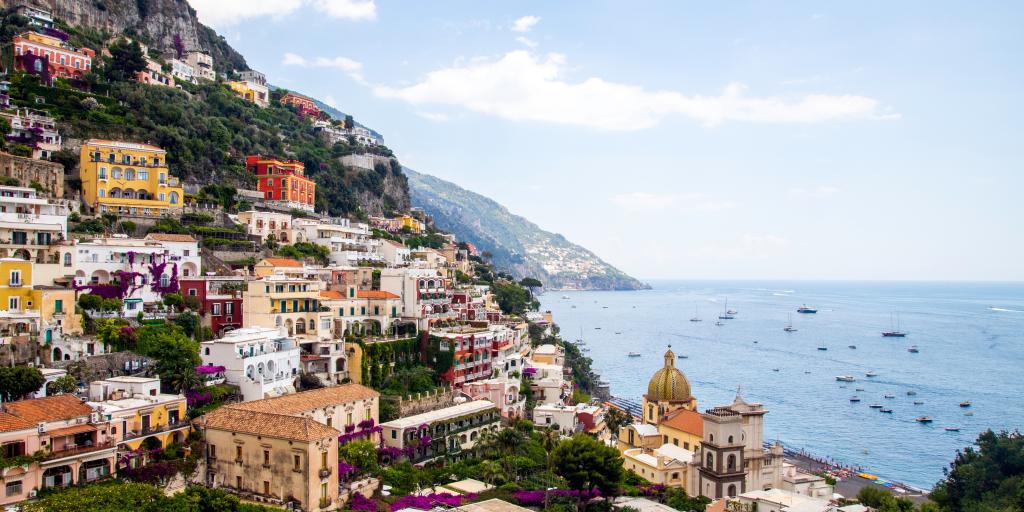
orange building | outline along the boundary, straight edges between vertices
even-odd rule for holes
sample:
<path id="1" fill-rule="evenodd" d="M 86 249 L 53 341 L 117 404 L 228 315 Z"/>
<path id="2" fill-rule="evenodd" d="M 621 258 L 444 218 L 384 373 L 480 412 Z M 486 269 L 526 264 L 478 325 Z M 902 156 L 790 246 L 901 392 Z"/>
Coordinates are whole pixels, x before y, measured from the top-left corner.
<path id="1" fill-rule="evenodd" d="M 307 97 L 292 92 L 288 92 L 280 98 L 280 103 L 288 105 L 293 105 L 303 114 L 308 114 L 314 117 L 320 116 L 321 111 L 314 101 Z"/>
<path id="2" fill-rule="evenodd" d="M 264 194 L 265 200 L 291 208 L 295 208 L 307 211 L 314 211 L 316 182 L 304 175 L 304 164 L 296 160 L 281 160 L 274 158 L 257 155 L 246 156 L 246 166 L 249 171 L 256 175 L 258 182 L 257 189 Z"/>
<path id="3" fill-rule="evenodd" d="M 26 32 L 13 37 L 12 42 L 14 49 L 16 68 L 25 72 L 41 76 L 45 84 L 50 84 L 55 77 L 71 79 L 81 79 L 84 74 L 91 71 L 92 60 L 95 56 L 95 51 L 87 48 L 78 49 L 66 44 L 66 36 L 62 38 L 57 36 L 62 34 L 58 31 L 54 31 L 55 36 L 34 32 Z"/>

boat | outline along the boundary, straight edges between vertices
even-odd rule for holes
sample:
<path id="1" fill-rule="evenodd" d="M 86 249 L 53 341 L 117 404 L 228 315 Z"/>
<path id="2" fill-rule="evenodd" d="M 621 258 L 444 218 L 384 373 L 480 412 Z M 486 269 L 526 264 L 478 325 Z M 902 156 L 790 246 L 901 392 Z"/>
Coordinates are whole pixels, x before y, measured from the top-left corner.
<path id="1" fill-rule="evenodd" d="M 909 353 L 919 353 L 919 350 L 917 346 L 915 344 L 907 349 Z"/>
<path id="2" fill-rule="evenodd" d="M 906 336 L 906 333 L 900 330 L 900 325 L 898 312 L 895 316 L 895 328 L 891 328 L 889 331 L 883 331 L 882 334 L 883 337 L 899 337 L 901 338 Z M 892 323 L 892 316 L 891 318 L 891 325 Z"/>
<path id="3" fill-rule="evenodd" d="M 806 370 L 805 369 L 804 374 L 810 374 L 811 372 Z"/>
<path id="4" fill-rule="evenodd" d="M 594 327 L 595 330 L 601 330 L 601 327 Z"/>
<path id="5" fill-rule="evenodd" d="M 796 310 L 798 311 L 796 312 L 803 314 L 813 314 L 817 313 L 817 309 L 810 308 L 805 305 L 804 305 Z"/>
<path id="6" fill-rule="evenodd" d="M 679 354 L 677 357 L 677 358 L 682 359 L 687 359 L 688 357 L 687 355 L 683 354 Z"/>
<path id="7" fill-rule="evenodd" d="M 725 325 L 720 321 L 716 321 L 714 325 L 719 326 Z"/>
<path id="8" fill-rule="evenodd" d="M 856 345 L 848 345 L 848 348 L 852 349 L 856 349 L 857 348 Z"/>
<path id="9" fill-rule="evenodd" d="M 859 392 L 862 392 L 866 390 L 863 388 L 856 388 L 855 390 Z"/>
<path id="10" fill-rule="evenodd" d="M 702 320 L 699 316 L 698 311 L 698 307 L 695 306 L 695 313 L 693 317 L 691 317 L 690 322 L 701 322 Z"/>
<path id="11" fill-rule="evenodd" d="M 798 330 L 792 326 L 792 317 L 793 316 L 789 315 L 789 321 L 787 325 L 783 330 L 786 332 L 795 332 Z"/>
<path id="12" fill-rule="evenodd" d="M 632 358 L 635 357 L 641 357 L 641 353 L 637 352 L 629 352 L 627 356 Z"/>
<path id="13" fill-rule="evenodd" d="M 572 305 L 571 308 L 575 309 L 576 307 L 576 305 Z"/>
<path id="14" fill-rule="evenodd" d="M 883 406 L 879 404 L 872 404 L 868 407 L 875 409 L 881 409 Z"/>
<path id="15" fill-rule="evenodd" d="M 580 351 L 586 353 L 586 352 L 590 352 L 591 349 L 588 347 L 584 347 L 580 348 Z"/>
<path id="16" fill-rule="evenodd" d="M 921 423 L 930 423 L 933 421 L 930 417 L 926 416 L 923 416 L 915 418 L 915 421 Z"/>
<path id="17" fill-rule="evenodd" d="M 620 335 L 621 335 L 621 332 L 617 331 L 613 334 Z"/>
<path id="18" fill-rule="evenodd" d="M 818 349 L 816 350 L 822 351 L 826 351 L 829 349 L 825 346 L 820 346 L 816 348 Z"/>
<path id="19" fill-rule="evenodd" d="M 773 368 L 774 373 L 775 372 L 779 372 L 781 370 L 778 368 Z"/>
<path id="20" fill-rule="evenodd" d="M 860 402 L 861 400 L 858 396 L 854 396 L 849 399 L 850 402 Z"/>
<path id="21" fill-rule="evenodd" d="M 972 405 L 970 401 L 964 401 L 960 403 L 959 406 L 963 408 L 970 407 Z"/>
<path id="22" fill-rule="evenodd" d="M 944 430 L 948 432 L 959 432 L 961 428 L 957 427 L 945 427 Z"/>
<path id="23" fill-rule="evenodd" d="M 885 393 L 884 398 L 889 399 L 894 399 L 895 397 L 895 395 L 891 394 L 886 394 Z"/>
<path id="24" fill-rule="evenodd" d="M 910 396 L 914 396 L 917 394 L 916 391 L 910 390 L 906 392 L 906 395 Z"/>
<path id="25" fill-rule="evenodd" d="M 567 300 L 571 298 L 567 295 L 563 295 L 561 298 L 565 300 Z"/>
<path id="26" fill-rule="evenodd" d="M 836 380 L 838 381 L 845 382 L 854 382 L 855 380 L 854 376 L 848 375 L 843 375 L 841 376 L 836 376 Z"/>
<path id="27" fill-rule="evenodd" d="M 870 371 L 865 374 L 865 376 L 870 378 L 871 377 L 876 377 L 877 375 L 878 374 L 872 371 Z"/>
<path id="28" fill-rule="evenodd" d="M 602 309 L 607 309 L 610 307 L 608 306 L 602 306 Z"/>
<path id="29" fill-rule="evenodd" d="M 973 416 L 973 412 L 972 412 L 969 411 L 964 413 L 965 416 Z"/>
<path id="30" fill-rule="evenodd" d="M 914 401 L 913 404 L 916 405 L 922 405 L 925 403 L 922 401 Z"/>
<path id="31" fill-rule="evenodd" d="M 721 320 L 729 320 L 734 319 L 735 312 L 727 308 L 727 299 L 725 299 L 725 305 L 723 308 L 723 314 L 717 317 Z"/>
<path id="32" fill-rule="evenodd" d="M 888 413 L 890 414 L 893 412 L 892 409 L 886 408 L 882 408 L 881 407 L 880 412 L 884 413 Z"/>

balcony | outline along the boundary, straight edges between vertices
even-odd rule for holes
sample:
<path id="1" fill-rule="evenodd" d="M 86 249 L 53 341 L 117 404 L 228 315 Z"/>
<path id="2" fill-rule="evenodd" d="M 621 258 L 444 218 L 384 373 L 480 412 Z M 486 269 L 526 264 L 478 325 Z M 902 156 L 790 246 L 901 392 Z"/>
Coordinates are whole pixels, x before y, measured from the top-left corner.
<path id="1" fill-rule="evenodd" d="M 47 455 L 45 463 L 85 453 L 100 451 L 115 448 L 115 443 L 108 441 L 107 442 L 89 445 L 73 446 L 60 450 L 51 452 Z"/>
<path id="2" fill-rule="evenodd" d="M 187 428 L 189 424 L 186 422 L 178 421 L 173 423 L 169 423 L 165 425 L 155 427 L 151 427 L 147 429 L 134 429 L 124 433 L 124 440 L 126 441 L 154 434 L 166 432 L 180 429 Z"/>
<path id="3" fill-rule="evenodd" d="M 323 479 L 327 478 L 331 475 L 332 471 L 330 467 L 327 467 L 319 469 L 318 474 L 319 478 Z"/>

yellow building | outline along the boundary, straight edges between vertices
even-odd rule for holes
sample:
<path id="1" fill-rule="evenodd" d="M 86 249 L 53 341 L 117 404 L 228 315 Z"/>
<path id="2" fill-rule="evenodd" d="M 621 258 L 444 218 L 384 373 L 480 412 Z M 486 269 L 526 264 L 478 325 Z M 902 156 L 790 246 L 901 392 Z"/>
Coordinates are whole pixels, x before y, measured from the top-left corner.
<path id="1" fill-rule="evenodd" d="M 163 216 L 181 212 L 184 196 L 178 178 L 170 176 L 166 160 L 166 152 L 158 147 L 147 144 L 91 139 L 82 144 L 80 155 L 80 171 L 83 200 L 98 213 L 115 213 L 121 215 L 149 217 Z"/>
<path id="2" fill-rule="evenodd" d="M 290 277 L 278 273 L 247 282 L 247 289 L 243 293 L 244 308 L 243 315 L 243 324 L 247 327 L 285 328 L 288 336 L 320 338 L 331 338 L 332 312 L 320 307 L 321 280 Z"/>
<path id="3" fill-rule="evenodd" d="M 242 81 L 228 81 L 224 83 L 238 96 L 261 107 L 267 107 L 269 104 L 269 92 L 266 86 L 254 82 Z"/>
<path id="4" fill-rule="evenodd" d="M 89 388 L 89 405 L 111 424 L 111 432 L 117 440 L 120 448 L 125 451 L 133 451 L 143 447 L 148 449 L 165 448 L 171 444 L 180 444 L 188 435 L 190 427 L 186 414 L 186 398 L 182 395 L 160 393 L 160 378 L 120 376 L 91 382 Z M 140 460 L 132 464 L 145 462 Z"/>
<path id="5" fill-rule="evenodd" d="M 425 229 L 425 223 L 411 216 L 407 215 L 404 215 L 398 218 L 400 222 L 400 228 L 404 228 L 414 233 L 422 233 Z"/>
<path id="6" fill-rule="evenodd" d="M 75 299 L 74 290 L 46 285 L 34 285 L 34 263 L 17 258 L 1 258 L 0 263 L 0 337 L 39 337 L 37 340 L 48 344 L 63 333 L 73 334 L 81 332 L 80 320 L 74 310 Z"/>
<path id="7" fill-rule="evenodd" d="M 664 367 L 655 372 L 649 382 L 648 391 L 643 397 L 642 406 L 643 422 L 657 425 L 666 416 L 681 409 L 693 411 L 697 409 L 697 400 L 692 396 L 690 384 L 684 373 L 675 367 L 676 356 L 670 348 L 664 355 Z"/>

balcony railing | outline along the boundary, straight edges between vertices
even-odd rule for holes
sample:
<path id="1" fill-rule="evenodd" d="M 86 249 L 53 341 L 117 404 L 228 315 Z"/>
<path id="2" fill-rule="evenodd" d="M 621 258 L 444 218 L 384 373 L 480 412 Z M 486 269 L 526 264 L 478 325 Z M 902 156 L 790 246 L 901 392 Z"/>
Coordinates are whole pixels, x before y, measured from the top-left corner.
<path id="1" fill-rule="evenodd" d="M 189 425 L 187 422 L 178 421 L 176 422 L 146 429 L 131 430 L 124 433 L 124 440 L 129 440 L 154 434 L 185 428 Z"/>
<path id="2" fill-rule="evenodd" d="M 115 444 L 112 442 L 108 441 L 106 442 L 89 445 L 74 446 L 49 453 L 46 458 L 47 461 L 52 460 L 59 459 L 80 454 L 114 448 Z"/>

